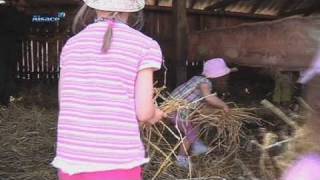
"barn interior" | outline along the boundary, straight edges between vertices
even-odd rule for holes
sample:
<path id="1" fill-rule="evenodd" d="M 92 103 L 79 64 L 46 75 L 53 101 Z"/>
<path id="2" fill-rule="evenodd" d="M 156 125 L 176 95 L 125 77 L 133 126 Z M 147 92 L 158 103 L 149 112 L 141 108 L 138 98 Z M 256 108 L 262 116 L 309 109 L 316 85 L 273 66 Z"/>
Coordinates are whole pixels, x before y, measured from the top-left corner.
<path id="1" fill-rule="evenodd" d="M 223 58 L 229 66 L 237 68 L 237 72 L 232 73 L 228 83 L 228 90 L 222 94 L 227 101 L 236 104 L 235 107 L 251 109 L 238 135 L 236 150 L 230 151 L 235 146 L 224 147 L 220 138 L 221 146 L 214 144 L 211 153 L 194 159 L 194 168 L 186 170 L 175 166 L 169 159 L 174 159 L 174 153 L 165 152 L 163 142 L 156 136 L 148 137 L 150 152 L 154 156 L 150 164 L 145 167 L 145 179 L 278 179 L 285 170 L 299 154 L 314 148 L 314 145 L 308 145 L 310 149 L 301 151 L 306 144 L 300 143 L 298 148 L 289 149 L 302 140 L 291 141 L 300 130 L 308 116 L 307 110 L 311 108 L 304 100 L 304 86 L 296 82 L 301 73 L 310 66 L 318 49 L 320 24 L 320 0 L 146 0 L 146 6 L 143 12 L 144 24 L 138 29 L 160 43 L 164 59 L 163 68 L 157 73 L 155 79 L 158 89 L 165 87 L 168 92 L 192 77 L 201 73 L 204 61 L 215 58 Z M 1 96 L 0 125 L 0 157 L 1 163 L 0 179 L 13 180 L 57 180 L 56 171 L 50 164 L 54 155 L 58 109 L 58 89 L 60 53 L 67 40 L 74 35 L 72 24 L 75 15 L 83 3 L 81 0 L 0 0 L 0 92 Z M 166 128 L 162 127 L 163 134 L 174 148 L 177 142 Z M 222 125 L 214 129 L 226 128 Z M 233 136 L 229 131 L 226 136 Z M 167 100 L 162 98 L 159 103 Z"/>

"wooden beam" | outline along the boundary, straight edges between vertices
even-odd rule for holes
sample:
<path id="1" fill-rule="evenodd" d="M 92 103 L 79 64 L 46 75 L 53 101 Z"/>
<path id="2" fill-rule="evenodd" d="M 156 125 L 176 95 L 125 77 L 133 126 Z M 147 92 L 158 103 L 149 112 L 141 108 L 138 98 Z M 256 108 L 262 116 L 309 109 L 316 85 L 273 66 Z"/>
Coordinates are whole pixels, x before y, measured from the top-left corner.
<path id="1" fill-rule="evenodd" d="M 312 13 L 317 10 L 319 10 L 319 8 L 317 7 L 309 7 L 311 8 L 307 8 L 299 9 L 288 12 L 282 14 L 281 17 L 286 17 L 296 15 L 302 14 L 306 15 L 310 14 L 310 12 Z"/>
<path id="2" fill-rule="evenodd" d="M 176 82 L 175 85 L 181 84 L 187 80 L 187 70 L 186 65 L 185 65 L 187 60 L 188 36 L 187 34 L 188 30 L 187 17 L 186 0 L 173 0 L 174 15 L 175 29 L 175 38 L 176 48 L 174 64 L 175 72 L 175 78 Z"/>
<path id="3" fill-rule="evenodd" d="M 212 11 L 218 9 L 224 9 L 228 6 L 232 4 L 236 3 L 241 0 L 223 0 L 221 1 L 216 3 L 212 5 L 205 8 L 205 10 Z"/>
<path id="4" fill-rule="evenodd" d="M 299 14 L 309 15 L 318 10 L 320 10 L 320 2 L 317 0 L 316 0 L 307 7 L 305 8 L 298 9 L 283 13 L 284 14 L 280 14 L 281 17 L 286 17 Z"/>
<path id="5" fill-rule="evenodd" d="M 251 11 L 250 9 L 250 14 L 255 14 L 255 13 L 259 8 L 264 1 L 265 3 L 265 0 L 256 0 L 256 1 L 253 5 Z"/>
<path id="6" fill-rule="evenodd" d="M 261 20 L 272 20 L 277 18 L 276 16 L 268 15 L 252 14 L 236 12 L 218 12 L 205 10 L 191 9 L 190 8 L 186 10 L 188 14 L 205 15 L 214 15 L 223 16 L 236 17 L 252 19 Z M 30 1 L 30 6 L 31 8 L 48 7 L 53 7 L 51 6 L 60 7 L 66 7 L 64 6 L 73 7 L 80 7 L 83 2 L 80 0 L 72 0 L 68 1 L 62 0 L 56 0 L 56 1 L 52 3 L 48 0 L 28 0 L 28 2 Z M 171 7 L 157 6 L 153 6 L 145 5 L 147 6 L 143 9 L 146 11 L 151 11 L 168 12 L 172 12 L 173 8 Z"/>
<path id="7" fill-rule="evenodd" d="M 272 20 L 277 19 L 277 16 L 268 15 L 254 14 L 245 13 L 237 12 L 218 12 L 205 10 L 191 9 L 187 9 L 187 13 L 189 14 L 202 15 L 214 15 L 221 16 L 236 17 L 252 19 L 261 20 Z M 144 10 L 147 11 L 152 11 L 167 12 L 171 12 L 173 8 L 169 7 L 146 6 Z"/>
<path id="8" fill-rule="evenodd" d="M 282 4 L 279 9 L 278 16 L 280 16 L 285 13 L 285 11 L 289 8 L 294 4 L 293 1 L 294 0 L 284 0 Z"/>
<path id="9" fill-rule="evenodd" d="M 303 14 L 306 16 L 313 14 L 315 12 L 319 12 L 320 10 L 320 1 L 318 0 L 314 0 L 312 7 L 315 7 L 312 9 L 310 9 L 310 11 Z"/>
<path id="10" fill-rule="evenodd" d="M 191 0 L 190 7 L 188 8 L 193 9 L 194 5 L 196 4 L 197 0 Z"/>
<path id="11" fill-rule="evenodd" d="M 280 69 L 284 71 L 298 71 L 307 67 L 312 60 L 313 57 L 318 45 L 316 41 L 306 33 L 306 30 L 315 28 L 319 29 L 320 25 L 311 21 L 312 17 L 293 17 L 283 19 L 246 24 L 239 25 L 231 27 L 217 28 L 209 30 L 195 32 L 189 34 L 189 45 L 188 58 L 189 62 L 197 61 L 217 57 L 225 58 L 228 63 L 249 66 Z M 245 39 L 248 43 L 236 43 Z M 273 43 L 275 39 L 277 39 L 277 43 Z M 285 52 L 286 56 L 282 56 L 283 52 Z M 271 60 L 276 56 L 276 60 Z M 291 28 L 294 24 L 295 28 Z M 264 46 L 260 45 L 264 42 Z M 294 47 L 290 45 L 294 43 Z M 298 37 L 294 35 L 299 34 Z M 289 38 L 293 36 L 296 38 Z"/>
<path id="12" fill-rule="evenodd" d="M 80 0 L 53 0 L 55 1 L 47 0 L 28 0 L 27 3 L 31 5 L 29 6 L 51 6 L 49 5 L 56 6 L 64 6 L 81 5 L 83 2 Z"/>
<path id="13" fill-rule="evenodd" d="M 160 1 L 161 0 L 155 0 L 155 5 L 158 6 Z"/>

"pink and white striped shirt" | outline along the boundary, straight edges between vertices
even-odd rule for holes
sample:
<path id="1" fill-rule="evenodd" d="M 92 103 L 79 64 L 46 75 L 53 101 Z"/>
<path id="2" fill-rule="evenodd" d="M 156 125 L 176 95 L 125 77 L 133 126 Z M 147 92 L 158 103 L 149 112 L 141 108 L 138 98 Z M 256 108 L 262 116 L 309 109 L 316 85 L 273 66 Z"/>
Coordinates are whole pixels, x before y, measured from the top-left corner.
<path id="1" fill-rule="evenodd" d="M 138 71 L 148 68 L 160 69 L 162 61 L 162 57 L 161 50 L 157 42 L 124 24 L 120 23 L 115 23 L 113 29 L 113 34 L 111 46 L 106 54 L 101 53 L 101 49 L 103 42 L 103 38 L 108 26 L 108 22 L 99 22 L 90 25 L 78 34 L 68 40 L 62 51 L 60 64 L 61 68 L 59 91 L 59 98 L 60 108 L 58 126 L 57 149 L 56 156 L 52 163 L 56 167 L 69 174 L 75 174 L 85 172 L 92 172 L 122 169 L 130 169 L 146 163 L 149 159 L 145 157 L 145 152 L 143 144 L 140 137 L 140 133 L 135 110 L 135 101 L 134 92 L 135 82 Z"/>

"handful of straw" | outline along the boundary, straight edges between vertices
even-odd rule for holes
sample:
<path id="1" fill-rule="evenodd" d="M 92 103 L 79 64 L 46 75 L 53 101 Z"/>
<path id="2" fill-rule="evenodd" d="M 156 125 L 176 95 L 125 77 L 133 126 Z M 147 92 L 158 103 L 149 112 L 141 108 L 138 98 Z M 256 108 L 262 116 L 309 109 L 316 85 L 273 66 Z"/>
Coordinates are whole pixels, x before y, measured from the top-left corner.
<path id="1" fill-rule="evenodd" d="M 191 119 L 190 121 L 196 126 L 200 127 L 201 133 L 208 144 L 212 148 L 208 153 L 212 152 L 214 149 L 219 148 L 219 149 L 223 148 L 225 153 L 231 153 L 238 149 L 240 145 L 240 138 L 245 136 L 244 129 L 244 124 L 249 123 L 259 123 L 260 119 L 256 117 L 254 113 L 255 108 L 240 108 L 235 106 L 230 108 L 230 112 L 226 113 L 222 110 L 218 109 L 214 109 L 209 106 L 204 106 L 199 109 Z"/>
<path id="2" fill-rule="evenodd" d="M 161 110 L 170 115 L 171 114 L 185 110 L 189 110 L 187 120 L 195 126 L 200 128 L 200 133 L 205 141 L 210 147 L 209 153 L 218 148 L 223 150 L 223 157 L 220 163 L 224 163 L 225 160 L 238 150 L 241 136 L 246 136 L 243 132 L 243 123 L 260 120 L 254 115 L 253 109 L 239 108 L 235 106 L 231 108 L 230 113 L 226 114 L 221 110 L 218 110 L 201 103 L 201 99 L 194 101 L 197 103 L 190 103 L 185 100 L 172 97 L 166 92 L 164 92 L 164 88 L 155 89 L 155 99 L 161 99 L 162 103 L 158 105 Z M 177 125 L 173 127 L 160 120 L 160 123 L 144 129 L 144 139 L 148 147 L 149 154 L 152 160 L 146 167 L 146 172 L 151 173 L 145 175 L 150 179 L 155 179 L 162 176 L 167 176 L 176 177 L 179 175 L 172 174 L 168 174 L 169 167 L 176 168 L 171 158 L 176 158 L 177 156 L 176 152 L 185 138 L 184 134 L 181 133 Z M 187 173 L 189 178 L 193 178 L 195 169 L 190 165 Z M 177 171 L 169 171 L 173 173 Z"/>

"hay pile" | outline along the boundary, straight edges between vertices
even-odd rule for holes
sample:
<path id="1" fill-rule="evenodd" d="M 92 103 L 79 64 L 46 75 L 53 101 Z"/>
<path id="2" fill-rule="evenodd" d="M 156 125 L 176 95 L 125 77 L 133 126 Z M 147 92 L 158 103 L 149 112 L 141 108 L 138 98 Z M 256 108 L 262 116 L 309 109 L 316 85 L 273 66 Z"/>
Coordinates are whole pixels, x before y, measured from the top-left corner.
<path id="1" fill-rule="evenodd" d="M 256 109 L 252 108 L 240 108 L 234 105 L 231 108 L 229 113 L 225 113 L 224 111 L 220 110 L 207 106 L 203 106 L 195 116 L 190 121 L 201 128 L 201 133 L 204 139 L 212 149 L 208 153 L 212 151 L 216 148 L 222 149 L 226 153 L 234 152 L 238 150 L 240 146 L 240 139 L 246 137 L 246 133 L 245 124 L 253 123 L 260 124 L 261 119 L 256 117 L 254 113 Z"/>
<path id="2" fill-rule="evenodd" d="M 240 108 L 231 104 L 231 112 L 227 115 L 222 111 L 213 109 L 202 105 L 192 106 L 184 101 L 169 98 L 161 100 L 160 108 L 170 113 L 187 108 L 192 111 L 191 121 L 201 129 L 201 137 L 210 148 L 209 152 L 205 155 L 189 157 L 192 164 L 189 169 L 180 168 L 175 163 L 178 148 L 184 138 L 183 134 L 176 127 L 165 121 L 151 127 L 145 127 L 143 131 L 146 148 L 151 160 L 145 167 L 145 179 L 199 179 L 203 180 L 241 179 L 275 179 L 302 153 L 310 151 L 311 147 L 316 147 L 312 142 L 307 140 L 309 130 L 297 123 L 287 123 L 293 133 L 281 139 L 279 134 L 270 131 L 265 133 L 261 141 L 255 141 L 257 134 L 248 134 L 249 131 L 245 128 L 247 123 L 260 123 L 259 119 L 254 113 L 255 109 Z M 49 108 L 39 104 L 29 103 L 22 100 L 22 102 L 12 103 L 9 108 L 0 110 L 0 156 L 1 164 L 0 179 L 11 180 L 56 180 L 56 170 L 49 165 L 53 158 L 56 139 L 56 129 L 57 111 L 56 106 Z M 280 152 L 274 155 L 269 151 L 280 147 Z M 52 95 L 51 100 L 57 97 Z M 52 105 L 57 104 L 53 100 Z M 303 120 L 307 117 L 299 117 Z M 24 96 L 31 97 L 28 94 Z"/>
<path id="3" fill-rule="evenodd" d="M 56 130 L 57 110 L 49 109 L 43 109 L 39 106 L 34 106 L 27 108 L 21 104 L 16 104 L 12 103 L 9 108 L 2 108 L 0 112 L 0 158 L 1 162 L 0 167 L 0 179 L 11 180 L 56 180 L 56 174 L 55 169 L 50 166 L 49 164 L 53 157 L 54 153 L 54 147 L 56 140 Z"/>
<path id="4" fill-rule="evenodd" d="M 170 125 L 170 123 L 162 122 L 156 125 L 144 129 L 144 139 L 152 162 L 145 167 L 145 179 L 188 179 L 192 178 L 203 179 L 230 179 L 234 177 L 243 177 L 247 176 L 240 170 L 244 163 L 234 163 L 238 158 L 240 151 L 241 138 L 246 136 L 244 126 L 247 123 L 259 123 L 259 119 L 254 114 L 254 109 L 239 108 L 233 105 L 230 112 L 227 114 L 220 110 L 214 109 L 201 103 L 187 102 L 183 100 L 164 95 L 157 90 L 156 95 L 161 98 L 162 103 L 159 106 L 163 111 L 169 114 L 182 111 L 189 110 L 188 118 L 193 125 L 200 128 L 200 134 L 202 138 L 208 145 L 210 149 L 206 155 L 195 157 L 190 156 L 189 163 L 189 169 L 179 168 L 175 163 L 178 148 L 182 143 L 185 138 L 177 126 Z M 200 102 L 200 99 L 194 102 Z"/>

